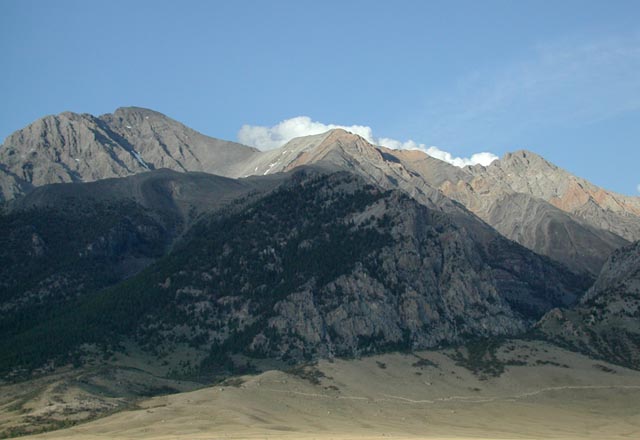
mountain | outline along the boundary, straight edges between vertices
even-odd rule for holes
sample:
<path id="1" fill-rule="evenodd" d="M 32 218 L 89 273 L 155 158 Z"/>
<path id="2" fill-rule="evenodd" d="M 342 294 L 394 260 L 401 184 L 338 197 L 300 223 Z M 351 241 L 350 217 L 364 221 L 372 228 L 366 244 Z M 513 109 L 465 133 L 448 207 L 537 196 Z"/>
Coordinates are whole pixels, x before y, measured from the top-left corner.
<path id="1" fill-rule="evenodd" d="M 264 152 L 252 158 L 238 171 L 240 176 L 253 174 L 268 175 L 289 171 L 305 165 L 312 165 L 330 171 L 345 171 L 359 176 L 369 183 L 388 190 L 400 190 L 428 208 L 446 213 L 454 217 L 457 224 L 463 225 L 479 240 L 492 236 L 494 231 L 463 206 L 447 197 L 430 183 L 424 176 L 409 169 L 394 155 L 394 151 L 374 146 L 360 136 L 353 134 L 342 129 L 334 129 L 323 134 L 293 139 L 281 148 Z"/>
<path id="2" fill-rule="evenodd" d="M 616 250 L 608 259 L 595 283 L 576 306 L 570 309 L 556 309 L 548 313 L 536 326 L 550 339 L 562 343 L 567 346 L 600 358 L 606 359 L 640 370 L 640 242 L 636 242 L 629 246 Z"/>
<path id="3" fill-rule="evenodd" d="M 130 107 L 117 109 L 113 114 L 105 114 L 99 118 L 113 131 L 117 133 L 129 144 L 133 146 L 146 163 L 156 169 L 161 168 L 166 168 L 178 171 L 196 171 L 225 176 L 231 176 L 235 166 L 259 153 L 257 149 L 232 142 L 216 139 L 203 135 L 160 113 L 142 108 Z"/>
<path id="4" fill-rule="evenodd" d="M 606 192 L 526 151 L 513 153 L 487 166 L 457 168 L 418 151 L 400 151 L 374 146 L 362 138 L 338 128 L 319 135 L 294 139 L 279 149 L 263 152 L 241 145 L 206 137 L 159 113 L 139 108 L 123 108 L 99 117 L 69 113 L 46 117 L 10 136 L 0 150 L 2 189 L 11 197 L 23 192 L 28 194 L 8 204 L 6 249 L 22 249 L 14 255 L 6 252 L 7 272 L 5 311 L 30 310 L 46 296 L 61 298 L 62 303 L 126 282 L 126 278 L 145 280 L 145 268 L 176 258 L 173 251 L 191 239 L 190 253 L 200 248 L 194 230 L 205 236 L 211 233 L 201 226 L 222 207 L 234 206 L 234 216 L 281 185 L 292 185 L 298 168 L 322 175 L 347 172 L 359 182 L 347 185 L 350 191 L 365 184 L 397 196 L 393 201 L 385 199 L 384 218 L 404 219 L 405 233 L 395 236 L 386 224 L 379 240 L 403 241 L 420 256 L 419 234 L 399 206 L 411 213 L 420 207 L 430 214 L 414 214 L 428 223 L 444 218 L 459 234 L 458 238 L 480 247 L 471 251 L 461 242 L 462 262 L 455 262 L 469 273 L 490 273 L 489 285 L 502 293 L 515 315 L 509 316 L 505 334 L 526 327 L 554 306 L 566 306 L 578 299 L 613 250 L 629 243 L 624 237 L 634 237 L 637 219 L 635 199 Z M 561 270 L 548 260 L 522 260 L 523 250 L 507 240 L 499 241 L 496 232 L 564 265 L 582 278 L 568 276 L 554 299 L 548 296 L 549 285 L 536 292 L 520 272 L 525 266 L 538 276 L 548 270 Z M 473 323 L 468 331 L 445 323 L 456 319 L 448 306 L 435 314 L 447 316 L 440 325 L 447 336 L 416 336 L 416 330 L 402 326 L 382 331 L 384 343 L 400 343 L 396 334 L 411 330 L 412 341 L 423 345 L 451 341 L 464 334 L 484 333 Z M 401 271 L 414 292 L 420 291 L 414 283 L 420 273 L 433 271 L 439 258 L 425 260 L 410 271 L 398 266 L 389 277 L 397 280 Z M 93 247 L 98 239 L 109 250 L 108 263 L 84 259 L 83 247 Z M 41 278 L 35 269 L 43 260 L 34 260 L 33 268 L 23 270 L 18 261 L 47 255 L 47 249 L 54 249 L 48 270 Z M 60 225 L 86 233 L 67 247 L 61 242 Z M 491 260 L 494 251 L 501 254 L 492 269 L 479 269 L 468 262 L 480 258 Z M 391 252 L 399 262 L 402 251 L 382 244 L 368 253 Z M 22 228 L 34 216 L 54 219 L 47 224 Z M 352 341 L 334 349 L 348 354 L 363 348 Z M 84 278 L 96 267 L 102 268 L 98 281 Z M 346 212 L 316 229 L 346 221 Z M 313 272 L 298 276 L 310 282 L 321 275 Z M 187 172 L 193 170 L 215 173 L 234 179 Z M 431 302 L 437 299 L 425 290 L 418 296 Z M 321 353 L 323 349 L 313 346 L 301 352 Z M 479 281 L 463 281 L 459 285 L 484 285 Z M 57 248 L 71 257 L 56 259 Z M 47 185 L 53 182 L 78 182 L 73 185 Z M 383 283 L 391 298 L 398 292 Z M 409 318 L 395 312 L 395 320 L 402 321 Z M 331 199 L 322 202 L 332 206 L 337 200 Z M 316 334 L 310 339 L 327 340 Z M 358 335 L 368 339 L 378 334 Z M 151 230 L 153 239 L 144 235 Z M 347 268 L 353 261 L 342 262 Z M 436 255 L 441 244 L 433 248 Z"/>
<path id="5" fill-rule="evenodd" d="M 0 149 L 0 189 L 7 200 L 30 191 L 35 187 L 50 183 L 91 181 L 111 177 L 120 177 L 165 167 L 178 171 L 199 171 L 231 177 L 276 174 L 308 163 L 358 173 L 370 182 L 388 189 L 399 188 L 429 207 L 444 210 L 453 215 L 462 209 L 458 202 L 508 238 L 566 265 L 576 272 L 595 278 L 610 252 L 640 237 L 640 201 L 608 192 L 568 173 L 530 152 L 522 151 L 510 154 L 486 167 L 481 166 L 458 168 L 417 151 L 402 151 L 373 146 L 360 137 L 339 129 L 322 134 L 295 139 L 279 149 L 261 152 L 249 147 L 204 136 L 157 112 L 131 106 L 99 117 L 69 113 L 46 117 L 11 135 Z"/>
<path id="6" fill-rule="evenodd" d="M 527 151 L 519 151 L 506 154 L 501 160 L 492 162 L 487 168 L 480 166 L 470 167 L 470 172 L 475 175 L 488 176 L 507 185 L 516 192 L 527 194 L 540 198 L 590 225 L 610 231 L 630 241 L 640 240 L 640 198 L 621 195 L 600 188 L 584 179 L 572 175 L 566 171 L 550 163 L 538 155 Z"/>
<path id="7" fill-rule="evenodd" d="M 322 134 L 297 138 L 292 140 L 280 148 L 264 152 L 251 158 L 238 171 L 237 177 L 249 175 L 266 175 L 289 171 L 300 166 L 314 164 L 330 170 L 341 170 L 357 174 L 369 182 L 388 189 L 400 189 L 430 208 L 455 213 L 463 211 L 468 215 L 467 211 L 457 204 L 445 197 L 419 174 L 410 172 L 396 157 L 391 150 L 382 149 L 371 144 L 361 137 L 341 129 L 334 129 Z"/>
<path id="8" fill-rule="evenodd" d="M 11 203 L 0 218 L 0 334 L 16 333 L 55 310 L 66 307 L 76 299 L 96 292 L 133 276 L 169 252 L 174 244 L 202 215 L 218 210 L 240 198 L 255 197 L 276 187 L 282 179 L 276 176 L 259 179 L 236 180 L 203 173 L 181 173 L 165 169 L 117 179 L 107 179 L 95 182 L 46 185 Z"/>
<path id="9" fill-rule="evenodd" d="M 505 236 L 539 253 L 550 257 L 566 265 L 577 273 L 582 273 L 595 277 L 609 254 L 615 249 L 629 243 L 624 238 L 594 222 L 590 223 L 576 214 L 563 211 L 532 191 L 526 192 L 520 187 L 493 176 L 493 171 L 482 174 L 483 167 L 468 167 L 461 169 L 417 151 L 393 150 L 372 145 L 363 138 L 340 129 L 335 129 L 323 134 L 294 139 L 282 147 L 253 156 L 238 169 L 238 175 L 266 175 L 286 171 L 305 164 L 320 164 L 331 169 L 347 170 L 362 176 L 370 182 L 385 188 L 401 189 L 426 206 L 466 218 L 466 210 L 462 213 L 461 204 Z M 640 218 L 629 214 L 629 224 L 640 226 Z M 624 196 L 610 195 L 611 199 L 617 197 L 622 201 Z M 492 165 L 486 170 L 493 170 L 498 165 Z M 633 197 L 629 202 L 626 206 L 633 206 Z"/>
<path id="10" fill-rule="evenodd" d="M 479 165 L 472 167 L 458 168 L 417 151 L 390 151 L 410 170 L 421 175 L 433 186 L 439 189 L 448 197 L 461 203 L 505 236 L 541 254 L 546 255 L 566 265 L 576 272 L 597 275 L 608 255 L 616 248 L 626 245 L 628 241 L 616 231 L 606 227 L 600 222 L 561 209 L 561 204 L 556 205 L 551 197 L 545 198 L 545 193 L 531 188 L 539 188 L 541 184 L 528 186 L 517 179 L 528 181 L 527 172 L 544 182 L 548 179 L 551 188 L 563 178 L 579 180 L 531 153 L 523 152 L 506 156 L 486 167 Z M 614 216 L 627 215 L 629 225 L 640 228 L 640 219 L 630 210 L 624 214 L 611 214 L 610 221 L 615 222 Z M 597 189 L 611 199 L 629 200 L 626 206 L 630 207 L 637 202 L 634 198 L 621 196 Z M 513 158 L 522 157 L 533 158 L 529 168 Z M 530 181 L 535 181 L 535 177 L 530 177 Z"/>
<path id="11" fill-rule="evenodd" d="M 292 140 L 279 149 L 262 152 L 241 145 L 206 137 L 159 113 L 139 108 L 123 108 L 99 117 L 69 113 L 47 117 L 11 135 L 0 149 L 0 188 L 6 199 L 0 206 L 0 436 L 65 426 L 130 406 L 142 397 L 191 390 L 220 380 L 219 391 L 241 386 L 246 378 L 230 376 L 258 372 L 257 380 L 292 381 L 286 393 L 340 402 L 339 389 L 363 390 L 361 376 L 380 377 L 383 370 L 392 373 L 373 401 L 378 403 L 396 399 L 412 406 L 454 400 L 494 403 L 496 389 L 513 382 L 512 370 L 522 369 L 548 379 L 549 387 L 522 390 L 505 400 L 537 398 L 543 393 L 604 392 L 601 381 L 611 377 L 616 393 L 633 392 L 635 385 L 627 385 L 638 374 L 565 350 L 575 350 L 640 370 L 640 240 L 629 246 L 638 228 L 637 199 L 604 191 L 528 152 L 515 152 L 488 166 L 458 168 L 418 151 L 399 151 L 373 145 L 361 137 L 340 129 Z M 425 398 L 424 389 L 407 394 L 407 389 L 444 383 L 444 395 Z M 438 348 L 437 364 L 415 350 Z M 349 362 L 341 360 L 397 351 L 402 353 Z M 465 379 L 464 390 L 448 387 Z M 404 397 L 394 394 L 402 382 Z M 588 382 L 575 384 L 576 373 Z M 483 391 L 479 401 L 467 397 Z M 407 373 L 415 379 L 406 387 Z"/>
<path id="12" fill-rule="evenodd" d="M 26 193 L 30 188 L 59 182 L 85 182 L 114 177 L 122 177 L 154 169 L 165 168 L 181 171 L 202 171 L 214 174 L 227 175 L 235 164 L 257 154 L 257 150 L 238 144 L 207 137 L 159 113 L 145 109 L 131 107 L 118 109 L 114 113 L 97 117 L 87 114 L 79 114 L 68 112 L 42 118 L 9 136 L 0 148 L 0 187 L 3 199 L 11 199 Z"/>
<path id="13" fill-rule="evenodd" d="M 185 346 L 197 347 L 201 354 L 193 368 L 221 374 L 233 354 L 297 361 L 331 355 L 349 356 L 392 349 L 426 347 L 462 341 L 471 336 L 513 335 L 523 332 L 552 307 L 572 305 L 588 285 L 565 268 L 506 239 L 470 215 L 464 225 L 445 212 L 429 209 L 398 190 L 382 190 L 353 174 L 312 168 L 295 171 L 276 190 L 231 202 L 225 208 L 203 216 L 169 251 L 140 273 L 103 290 L 86 279 L 81 284 L 93 287 L 48 315 L 46 307 L 37 320 L 23 320 L 17 328 L 9 315 L 4 324 L 6 331 L 0 348 L 2 368 L 20 365 L 36 366 L 49 359 L 83 356 L 82 346 L 94 344 L 116 348 L 127 338 L 158 358 L 156 363 Z M 72 245 L 88 250 L 86 243 L 100 242 L 109 226 L 94 226 L 97 217 L 90 216 L 85 223 L 80 216 L 72 230 L 90 229 L 86 240 L 77 238 Z M 93 206 L 92 191 L 81 191 L 74 202 L 73 218 L 86 209 L 102 219 L 110 218 Z M 41 238 L 32 246 L 53 253 L 67 244 Z M 88 277 L 101 273 L 78 265 L 74 249 L 65 261 Z M 49 220 L 48 227 L 64 235 L 69 225 Z M 273 178 L 266 175 L 254 183 L 263 189 Z M 484 235 L 478 235 L 466 225 L 477 222 Z M 70 190 L 87 184 L 52 185 Z M 92 186 L 120 183 L 120 179 L 97 182 Z M 135 214 L 134 206 L 126 208 L 129 217 Z M 56 273 L 64 273 L 62 267 L 51 268 Z M 50 212 L 41 218 L 57 219 Z M 48 304 L 47 297 L 40 296 L 43 305 Z"/>

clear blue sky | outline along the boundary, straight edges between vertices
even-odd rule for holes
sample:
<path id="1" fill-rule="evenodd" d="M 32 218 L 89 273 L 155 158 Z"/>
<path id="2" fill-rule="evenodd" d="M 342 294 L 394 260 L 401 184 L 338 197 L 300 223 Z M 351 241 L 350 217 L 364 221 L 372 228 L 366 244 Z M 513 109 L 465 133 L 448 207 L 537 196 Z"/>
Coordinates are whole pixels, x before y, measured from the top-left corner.
<path id="1" fill-rule="evenodd" d="M 607 188 L 628 194 L 638 194 L 640 155 L 640 1 L 396 1 L 390 2 L 352 1 L 65 1 L 0 0 L 0 138 L 42 116 L 67 110 L 100 114 L 133 104 L 158 110 L 208 135 L 234 140 L 242 124 L 270 126 L 300 114 L 324 123 L 369 125 L 377 136 L 432 144 L 463 157 L 482 150 L 499 154 L 522 148 L 530 149 L 569 170 Z"/>

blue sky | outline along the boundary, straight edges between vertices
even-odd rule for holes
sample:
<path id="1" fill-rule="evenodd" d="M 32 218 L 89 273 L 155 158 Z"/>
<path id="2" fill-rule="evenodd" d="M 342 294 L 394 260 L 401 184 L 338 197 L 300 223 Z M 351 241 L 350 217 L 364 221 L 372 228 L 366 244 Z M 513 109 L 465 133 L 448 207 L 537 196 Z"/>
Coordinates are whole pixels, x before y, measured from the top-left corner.
<path id="1" fill-rule="evenodd" d="M 640 154 L 640 1 L 403 1 L 385 2 L 355 1 L 113 1 L 65 1 L 1 0 L 0 9 L 0 138 L 42 116 L 67 110 L 100 114 L 133 104 L 158 110 L 208 135 L 235 140 L 243 125 L 271 127 L 292 117 L 305 116 L 324 124 L 359 125 L 370 127 L 375 136 L 436 146 L 462 158 L 484 150 L 498 155 L 524 147 L 538 153 L 562 167 L 607 188 L 626 194 L 638 194 Z"/>

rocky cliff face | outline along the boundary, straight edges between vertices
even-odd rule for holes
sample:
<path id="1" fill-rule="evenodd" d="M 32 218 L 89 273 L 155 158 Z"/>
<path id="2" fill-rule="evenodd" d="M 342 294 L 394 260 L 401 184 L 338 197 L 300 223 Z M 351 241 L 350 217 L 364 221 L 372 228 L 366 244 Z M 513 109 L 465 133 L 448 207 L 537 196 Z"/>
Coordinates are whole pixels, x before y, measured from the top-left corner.
<path id="1" fill-rule="evenodd" d="M 591 185 L 590 190 L 604 195 L 602 200 L 621 200 L 617 212 L 602 208 L 595 208 L 593 201 L 580 206 L 558 202 L 569 198 L 566 188 L 570 182 L 582 181 L 529 152 L 513 153 L 487 167 L 480 166 L 457 168 L 419 152 L 390 152 L 398 157 L 406 167 L 422 176 L 433 186 L 440 189 L 446 196 L 461 203 L 505 236 L 541 254 L 546 255 L 568 266 L 574 271 L 597 275 L 608 255 L 615 249 L 629 243 L 620 233 L 640 227 L 640 218 L 635 215 L 636 199 L 609 193 Z M 583 214 L 590 206 L 601 214 L 591 216 Z M 627 225 L 623 229 L 607 226 L 614 223 Z"/>
<path id="2" fill-rule="evenodd" d="M 486 236 L 480 236 L 466 225 L 477 220 L 472 215 L 464 225 L 445 212 L 430 209 L 397 190 L 383 190 L 352 174 L 341 172 L 327 175 L 310 169 L 294 173 L 283 187 L 252 202 L 236 203 L 195 225 L 178 246 L 145 271 L 98 294 L 85 296 L 78 304 L 8 339 L 2 347 L 2 365 L 20 362 L 20 347 L 35 347 L 39 361 L 76 350 L 83 343 L 110 343 L 126 336 L 156 355 L 176 352 L 185 343 L 210 353 L 203 365 L 215 365 L 229 355 L 266 356 L 297 361 L 318 356 L 351 355 L 403 348 L 427 347 L 461 341 L 470 336 L 514 335 L 527 329 L 550 308 L 572 304 L 586 287 L 583 280 L 555 263 L 507 240 L 486 226 Z M 47 346 L 39 342 L 46 333 Z M 41 248 L 39 241 L 31 247 Z"/>
<path id="3" fill-rule="evenodd" d="M 236 162 L 242 161 L 255 154 L 257 150 L 242 145 L 207 137 L 157 112 L 138 108 L 121 108 L 110 114 L 97 117 L 87 114 L 78 114 L 67 112 L 43 118 L 9 136 L 0 148 L 0 187 L 3 199 L 7 200 L 23 194 L 31 188 L 53 183 L 70 182 L 86 182 L 115 177 L 121 177 L 160 168 L 167 168 L 179 171 L 202 171 L 222 175 L 228 174 Z"/>
<path id="4" fill-rule="evenodd" d="M 218 296 L 219 273 L 229 264 L 220 259 L 217 263 L 188 264 L 191 280 L 207 278 L 211 281 L 176 288 L 192 300 L 232 303 L 240 315 L 224 316 L 210 302 L 206 313 L 198 312 L 188 319 L 210 328 L 214 322 L 227 326 L 240 316 L 244 323 L 241 329 L 244 346 L 236 346 L 239 335 L 225 344 L 236 349 L 284 357 L 302 358 L 306 355 L 351 355 L 383 349 L 427 347 L 461 340 L 468 335 L 500 335 L 517 333 L 529 327 L 531 319 L 554 303 L 571 303 L 579 293 L 580 280 L 560 268 L 496 234 L 492 240 L 482 243 L 471 238 L 468 231 L 454 223 L 448 215 L 430 210 L 397 191 L 383 192 L 341 173 L 305 182 L 303 187 L 287 188 L 263 203 L 274 206 L 275 211 L 264 211 L 262 207 L 231 222 L 235 225 L 257 223 L 270 232 L 271 239 L 254 239 L 254 248 L 241 250 L 230 243 L 219 243 L 228 253 L 227 260 L 262 258 L 266 268 L 275 275 L 276 285 L 263 284 L 264 276 L 250 271 L 243 274 L 246 292 L 264 291 L 268 302 L 229 291 L 230 296 Z M 286 219 L 281 216 L 288 211 L 287 202 L 292 206 L 307 206 Z M 278 277 L 292 278 L 284 290 L 278 286 Z M 214 337 L 224 341 L 232 331 L 226 328 Z M 327 217 L 324 211 L 314 212 L 318 203 L 334 215 Z M 299 272 L 290 273 L 292 260 L 298 261 Z M 244 227 L 235 226 L 234 236 L 245 234 Z M 531 273 L 544 273 L 543 279 L 531 277 Z M 366 200 L 354 207 L 353 202 L 362 198 Z M 315 218 L 320 224 L 309 222 L 306 218 Z M 316 236 L 317 229 L 327 231 Z M 264 308 L 264 313 L 251 312 Z"/>
<path id="5" fill-rule="evenodd" d="M 33 186 L 31 184 L 20 178 L 13 173 L 5 169 L 6 165 L 0 164 L 0 202 L 26 194 Z"/>
<path id="6" fill-rule="evenodd" d="M 588 225 L 607 230 L 630 241 L 640 240 L 640 198 L 625 196 L 607 191 L 552 164 L 534 153 L 524 151 L 506 154 L 500 161 L 495 161 L 486 168 L 481 166 L 470 167 L 468 171 L 477 176 L 488 176 L 509 186 L 513 191 L 534 196 L 543 200 L 581 220 Z"/>
<path id="7" fill-rule="evenodd" d="M 635 368 L 640 368 L 640 241 L 618 250 L 610 256 L 597 280 L 578 305 L 571 309 L 557 309 L 548 313 L 537 326 L 548 338 L 592 355 Z"/>
<path id="8" fill-rule="evenodd" d="M 119 135 L 129 144 L 134 147 L 144 161 L 155 169 L 166 168 L 178 171 L 195 171 L 226 176 L 233 176 L 236 167 L 259 153 L 257 149 L 232 142 L 217 139 L 206 136 L 160 113 L 145 109 L 133 107 L 119 108 L 112 114 L 107 114 L 99 117 L 108 127 Z"/>

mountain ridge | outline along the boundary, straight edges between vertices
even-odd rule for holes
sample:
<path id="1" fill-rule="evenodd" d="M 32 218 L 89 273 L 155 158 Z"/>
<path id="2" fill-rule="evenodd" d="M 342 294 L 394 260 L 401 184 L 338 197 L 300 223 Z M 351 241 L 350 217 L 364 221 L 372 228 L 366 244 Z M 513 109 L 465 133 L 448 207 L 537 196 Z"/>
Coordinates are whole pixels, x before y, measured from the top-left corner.
<path id="1" fill-rule="evenodd" d="M 25 194 L 31 187 L 52 183 L 92 181 L 113 177 L 121 177 L 158 168 L 168 168 L 180 171 L 202 171 L 224 175 L 232 164 L 256 153 L 256 149 L 238 144 L 207 137 L 155 111 L 134 107 L 118 108 L 114 113 L 96 117 L 92 115 L 69 112 L 46 116 L 11 134 L 0 148 L 0 161 L 6 174 L 10 173 L 19 184 L 12 186 L 4 175 L 2 188 L 4 200 Z"/>
<path id="2" fill-rule="evenodd" d="M 630 241 L 640 240 L 640 230 L 637 225 L 629 226 L 625 220 L 624 215 L 608 221 L 602 218 L 597 218 L 596 213 L 588 209 L 589 205 L 599 210 L 602 217 L 607 211 L 617 214 L 630 214 L 635 217 L 640 217 L 640 198 L 621 195 L 601 188 L 582 178 L 576 176 L 548 161 L 535 153 L 523 149 L 515 152 L 505 154 L 503 158 L 485 167 L 474 166 L 469 169 L 473 174 L 483 175 L 487 174 L 504 182 L 515 191 L 529 194 L 547 201 L 558 208 L 590 223 L 611 231 Z"/>
<path id="3" fill-rule="evenodd" d="M 466 209 L 510 239 L 566 265 L 574 271 L 595 278 L 609 253 L 640 235 L 640 202 L 632 198 L 610 193 L 568 173 L 535 154 L 524 150 L 508 154 L 486 167 L 479 165 L 459 168 L 415 150 L 394 150 L 373 145 L 358 136 L 341 129 L 333 129 L 321 134 L 293 139 L 281 148 L 265 151 L 207 137 L 155 111 L 137 107 L 123 107 L 99 117 L 69 112 L 43 118 L 10 136 L 0 150 L 0 186 L 5 198 L 18 197 L 45 183 L 72 181 L 90 181 L 129 175 L 164 167 L 178 171 L 200 171 L 234 178 L 285 172 L 297 167 L 312 164 L 335 170 L 344 170 L 362 175 L 371 182 L 388 189 L 399 188 L 425 205 L 467 218 Z"/>

